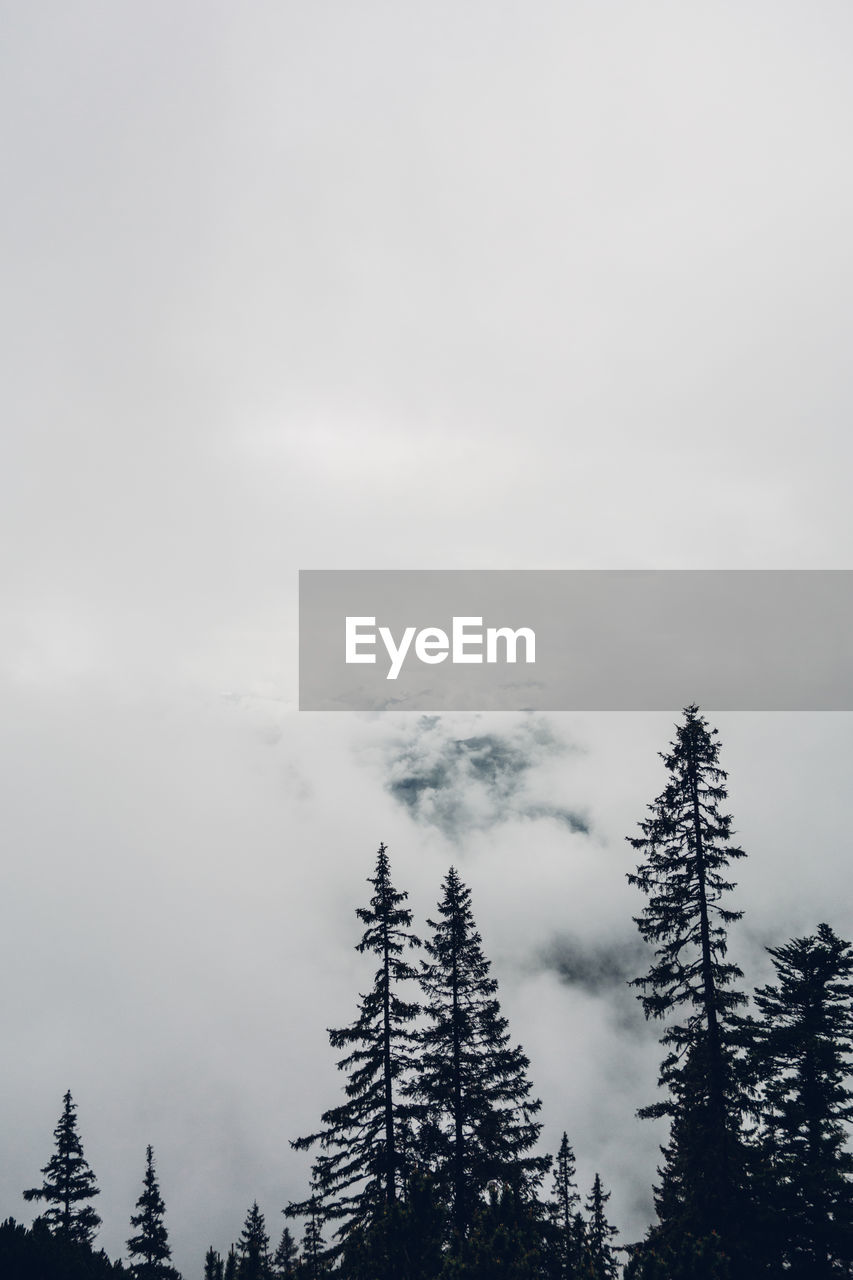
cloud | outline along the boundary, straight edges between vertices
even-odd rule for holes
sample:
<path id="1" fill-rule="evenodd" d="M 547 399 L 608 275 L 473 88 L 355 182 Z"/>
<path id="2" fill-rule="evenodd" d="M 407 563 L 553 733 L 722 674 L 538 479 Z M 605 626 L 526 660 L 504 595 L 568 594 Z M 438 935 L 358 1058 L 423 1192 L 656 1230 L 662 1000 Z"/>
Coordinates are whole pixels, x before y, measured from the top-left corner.
<path id="1" fill-rule="evenodd" d="M 560 936 L 543 946 L 540 955 L 542 966 L 555 972 L 562 981 L 597 995 L 606 994 L 616 996 L 626 988 L 628 983 L 647 968 L 650 953 L 639 938 L 622 940 L 595 945 L 570 936 Z"/>
<path id="2" fill-rule="evenodd" d="M 559 738 L 545 719 L 530 717 L 515 722 L 509 730 L 485 729 L 460 738 L 452 731 L 458 720 L 443 720 L 437 716 L 421 716 L 413 730 L 394 741 L 388 753 L 386 787 L 395 800 L 407 809 L 415 821 L 436 827 L 448 838 L 457 840 L 474 830 L 488 830 L 510 820 L 552 820 L 577 833 L 589 834 L 589 821 L 581 806 L 566 806 L 536 797 L 533 786 L 536 768 L 571 751 L 567 743 Z"/>

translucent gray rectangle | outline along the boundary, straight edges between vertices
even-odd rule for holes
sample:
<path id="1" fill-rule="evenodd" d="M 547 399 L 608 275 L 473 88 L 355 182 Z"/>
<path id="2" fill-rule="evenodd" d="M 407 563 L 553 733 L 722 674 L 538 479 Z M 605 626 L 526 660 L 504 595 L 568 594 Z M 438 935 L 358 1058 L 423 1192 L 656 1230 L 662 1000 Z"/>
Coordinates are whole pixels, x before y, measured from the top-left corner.
<path id="1" fill-rule="evenodd" d="M 694 701 L 709 710 L 853 710 L 853 654 L 850 641 L 853 616 L 853 571 L 304 571 L 300 573 L 300 710 L 674 710 Z M 351 661 L 347 661 L 347 619 L 375 620 L 349 624 Z M 460 631 L 469 639 L 453 648 L 454 618 L 457 638 Z M 409 643 L 404 655 L 401 642 L 408 633 Z"/>

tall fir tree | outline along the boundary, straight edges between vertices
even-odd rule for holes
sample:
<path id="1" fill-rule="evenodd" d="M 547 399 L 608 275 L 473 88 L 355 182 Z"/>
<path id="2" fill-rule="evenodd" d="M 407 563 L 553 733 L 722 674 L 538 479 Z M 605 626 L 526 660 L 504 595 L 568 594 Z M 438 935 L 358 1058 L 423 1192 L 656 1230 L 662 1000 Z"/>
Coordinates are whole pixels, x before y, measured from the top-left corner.
<path id="1" fill-rule="evenodd" d="M 224 1280 L 224 1264 L 221 1255 L 214 1249 L 211 1246 L 207 1251 L 205 1256 L 203 1280 Z"/>
<path id="2" fill-rule="evenodd" d="M 255 1200 L 248 1211 L 241 1234 L 237 1243 L 237 1253 L 238 1259 L 237 1272 L 238 1280 L 269 1280 L 269 1239 L 263 1214 Z"/>
<path id="3" fill-rule="evenodd" d="M 578 1244 L 577 1218 L 580 1201 L 576 1183 L 576 1160 L 566 1132 L 564 1131 L 556 1158 L 549 1212 L 551 1229 L 549 1233 L 552 1243 L 551 1254 L 553 1258 L 551 1273 L 555 1280 L 574 1280 L 578 1273 L 581 1259 Z"/>
<path id="4" fill-rule="evenodd" d="M 224 1280 L 237 1280 L 238 1268 L 238 1258 L 236 1250 L 232 1243 L 226 1256 L 224 1267 Z"/>
<path id="5" fill-rule="evenodd" d="M 452 1206 L 452 1225 L 457 1242 L 467 1236 L 478 1202 L 489 1183 L 506 1184 L 522 1198 L 536 1188 L 550 1163 L 549 1157 L 531 1155 L 542 1127 L 534 1118 L 542 1105 L 532 1094 L 527 1074 L 529 1062 L 520 1046 L 511 1047 L 507 1020 L 501 1015 L 497 991 L 472 914 L 470 892 L 452 867 L 444 881 L 437 921 L 428 921 L 433 936 L 424 944 L 428 959 L 422 962 L 421 980 L 427 1021 L 422 1033 L 417 1075 L 412 1088 L 419 1105 L 421 1150 L 436 1172 L 441 1190 Z"/>
<path id="6" fill-rule="evenodd" d="M 314 1194 L 321 1196 L 323 1221 L 338 1222 L 336 1235 L 340 1244 L 354 1231 L 363 1231 L 384 1216 L 386 1210 L 394 1205 L 406 1177 L 402 1164 L 401 1131 L 412 1109 L 401 1096 L 402 1077 L 409 1071 L 416 1038 L 413 1027 L 419 1011 L 417 1003 L 401 997 L 400 988 L 418 977 L 405 954 L 421 944 L 411 930 L 412 912 L 403 905 L 408 895 L 393 888 L 386 845 L 379 845 L 374 874 L 367 879 L 374 889 L 369 906 L 356 911 L 365 928 L 356 950 L 376 956 L 378 963 L 370 991 L 360 999 L 358 1019 L 350 1026 L 328 1032 L 332 1046 L 351 1050 L 337 1065 L 347 1076 L 346 1101 L 322 1115 L 323 1129 L 291 1143 L 297 1150 L 320 1146 L 312 1171 Z M 294 1202 L 284 1210 L 289 1216 L 306 1216 L 311 1201 Z"/>
<path id="7" fill-rule="evenodd" d="M 718 736 L 693 704 L 687 707 L 669 752 L 661 753 L 669 776 L 665 789 L 649 807 L 652 816 L 640 824 L 642 835 L 628 840 L 644 859 L 628 880 L 647 894 L 647 903 L 636 922 L 644 939 L 653 946 L 656 955 L 648 974 L 635 980 L 646 1017 L 670 1019 L 660 1042 L 667 1048 L 658 1083 L 666 1090 L 667 1098 L 641 1110 L 641 1116 L 672 1118 L 672 1129 L 656 1203 L 662 1231 L 686 1232 L 700 1238 L 712 1233 L 729 1238 L 734 1249 L 743 1221 L 740 1127 L 744 1093 L 735 1066 L 733 1022 L 745 998 L 736 986 L 742 971 L 727 959 L 727 928 L 742 915 L 724 904 L 733 887 L 726 874 L 729 863 L 745 855 L 732 841 L 732 818 L 720 810 L 727 796 L 725 771 L 720 767 Z"/>
<path id="8" fill-rule="evenodd" d="M 67 1242 L 90 1246 L 101 1220 L 88 1201 L 100 1193 L 94 1174 L 84 1156 L 81 1140 L 77 1131 L 76 1110 L 71 1093 L 67 1090 L 63 1100 L 63 1112 L 55 1129 L 56 1151 L 46 1166 L 41 1170 L 44 1179 L 41 1187 L 24 1190 L 24 1198 L 29 1201 L 42 1200 L 47 1201 L 48 1207 L 41 1217 L 52 1234 L 59 1236 Z"/>
<path id="9" fill-rule="evenodd" d="M 298 1275 L 304 1280 L 321 1280 L 329 1274 L 328 1261 L 328 1254 L 322 1233 L 322 1218 L 319 1199 L 315 1194 L 308 1202 L 305 1226 L 301 1244 L 301 1252 Z"/>
<path id="10" fill-rule="evenodd" d="M 853 1119 L 853 1095 L 847 1085 L 853 1048 L 853 948 L 826 924 L 819 925 L 816 935 L 798 938 L 779 948 L 768 949 L 776 971 L 776 982 L 757 989 L 754 999 L 760 1015 L 753 1024 L 752 1057 L 755 1077 L 760 1081 L 761 1140 L 772 1171 L 769 1211 L 773 1237 L 781 1252 L 781 1269 L 794 1280 L 824 1280 L 853 1274 L 853 1157 L 846 1144 L 846 1128 Z"/>
<path id="11" fill-rule="evenodd" d="M 585 1250 L 589 1280 L 615 1280 L 619 1269 L 611 1242 L 616 1233 L 616 1228 L 609 1223 L 605 1209 L 612 1193 L 604 1191 L 599 1174 L 596 1172 L 591 1191 L 585 1206 L 587 1215 L 585 1239 Z"/>
<path id="12" fill-rule="evenodd" d="M 285 1225 L 273 1259 L 273 1274 L 276 1280 L 294 1280 L 296 1273 L 298 1250 L 296 1243 L 289 1228 Z"/>
<path id="13" fill-rule="evenodd" d="M 165 1206 L 161 1195 L 154 1165 L 153 1149 L 149 1144 L 146 1150 L 146 1165 L 143 1182 L 143 1189 L 137 1202 L 137 1213 L 130 1218 L 131 1226 L 138 1232 L 127 1241 L 131 1264 L 130 1270 L 135 1280 L 179 1280 L 178 1273 L 170 1264 L 171 1253 L 164 1219 Z"/>

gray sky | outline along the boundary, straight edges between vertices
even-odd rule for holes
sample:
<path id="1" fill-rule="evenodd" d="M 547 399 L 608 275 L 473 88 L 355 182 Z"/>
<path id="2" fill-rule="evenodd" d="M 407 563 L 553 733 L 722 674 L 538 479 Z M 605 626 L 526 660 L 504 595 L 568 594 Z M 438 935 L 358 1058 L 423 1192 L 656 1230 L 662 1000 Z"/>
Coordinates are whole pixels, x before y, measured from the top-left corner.
<path id="1" fill-rule="evenodd" d="M 155 1146 L 178 1266 L 197 1275 L 207 1243 L 226 1248 L 256 1196 L 277 1233 L 280 1206 L 303 1191 L 306 1162 L 286 1145 L 340 1097 L 324 1027 L 352 1019 L 360 979 L 351 949 L 375 849 L 382 838 L 421 921 L 451 860 L 468 882 L 514 1034 L 528 1050 L 551 1149 L 568 1128 L 585 1184 L 599 1166 L 628 1237 L 645 1225 L 658 1136 L 632 1112 L 652 1097 L 659 1050 L 621 984 L 636 962 L 628 835 L 660 787 L 671 716 L 442 717 L 297 715 L 295 708 L 296 571 L 300 568 L 850 568 L 851 81 L 852 12 L 839 3 L 670 4 L 171 4 L 2 5 L 0 55 L 4 391 L 0 642 L 5 1036 L 0 1213 L 30 1220 L 20 1194 L 47 1160 L 64 1089 L 74 1091 L 87 1153 L 102 1183 L 103 1245 L 117 1253 L 141 1182 L 146 1142 Z M 735 944 L 754 982 L 764 978 L 760 947 L 827 920 L 848 938 L 850 716 L 719 716 L 736 826 L 751 858 L 738 869 L 746 917 Z"/>

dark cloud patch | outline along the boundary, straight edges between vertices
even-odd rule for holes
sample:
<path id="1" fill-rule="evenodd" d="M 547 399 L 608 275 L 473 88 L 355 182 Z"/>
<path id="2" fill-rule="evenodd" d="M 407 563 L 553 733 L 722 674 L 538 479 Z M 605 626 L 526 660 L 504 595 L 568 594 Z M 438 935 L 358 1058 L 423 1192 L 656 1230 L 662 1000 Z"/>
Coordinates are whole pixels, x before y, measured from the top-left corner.
<path id="1" fill-rule="evenodd" d="M 541 803 L 539 804 L 532 804 L 525 809 L 524 816 L 533 819 L 551 819 L 568 827 L 570 831 L 589 834 L 590 830 L 588 818 L 578 811 L 555 805 Z"/>
<path id="2" fill-rule="evenodd" d="M 564 936 L 554 939 L 541 950 L 538 958 L 541 965 L 552 970 L 567 984 L 577 986 L 594 995 L 598 995 L 628 991 L 628 983 L 648 968 L 649 953 L 639 937 L 635 939 L 624 938 L 593 945 L 575 938 Z"/>
<path id="3" fill-rule="evenodd" d="M 468 831 L 489 829 L 508 820 L 553 820 L 574 832 L 589 833 L 589 821 L 581 808 L 555 804 L 537 797 L 534 787 L 536 770 L 555 757 L 565 755 L 571 748 L 556 736 L 546 721 L 530 716 L 514 722 L 509 730 L 490 730 L 461 737 L 452 734 L 440 716 L 421 716 L 413 733 L 403 740 L 395 740 L 388 765 L 387 790 L 418 821 L 435 826 L 453 840 Z"/>
<path id="4" fill-rule="evenodd" d="M 645 1018 L 636 989 L 629 985 L 633 979 L 647 972 L 651 955 L 640 938 L 627 935 L 596 943 L 566 935 L 555 937 L 540 949 L 533 962 L 541 968 L 554 972 L 562 982 L 607 1005 L 612 1026 L 635 1041 L 647 1043 L 658 1040 L 664 1025 Z"/>

